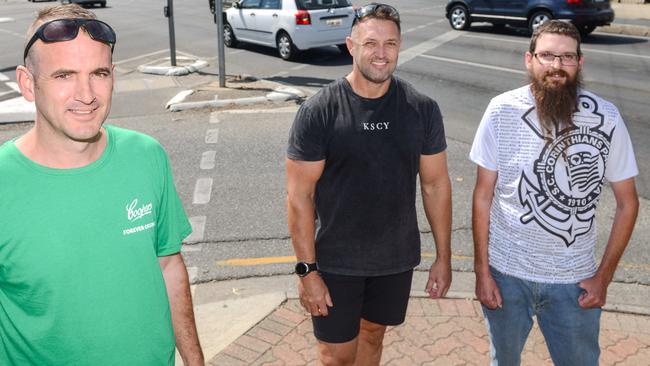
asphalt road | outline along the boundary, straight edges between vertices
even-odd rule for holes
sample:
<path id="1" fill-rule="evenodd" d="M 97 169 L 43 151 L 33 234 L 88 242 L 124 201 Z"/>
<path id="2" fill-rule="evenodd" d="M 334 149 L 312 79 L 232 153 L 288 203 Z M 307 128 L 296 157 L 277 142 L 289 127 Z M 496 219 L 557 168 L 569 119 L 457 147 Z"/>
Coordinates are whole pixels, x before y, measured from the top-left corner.
<path id="1" fill-rule="evenodd" d="M 180 194 L 189 215 L 199 223 L 205 220 L 204 232 L 185 251 L 188 264 L 199 281 L 290 272 L 292 252 L 285 223 L 283 156 L 287 133 L 296 107 L 279 112 L 260 110 L 249 113 L 219 113 L 211 116 L 209 110 L 169 114 L 161 106 L 178 91 L 178 86 L 208 80 L 213 67 L 204 75 L 173 79 L 174 87 L 116 93 L 110 123 L 142 131 L 158 138 L 170 153 Z M 478 122 L 490 98 L 527 82 L 522 61 L 529 37 L 516 30 L 493 31 L 489 26 L 476 26 L 469 32 L 452 32 L 443 16 L 443 0 L 389 1 L 400 9 L 403 21 L 404 38 L 398 75 L 438 101 L 444 114 L 449 146 L 449 162 L 454 191 L 454 269 L 471 270 L 470 196 L 474 181 L 474 167 L 466 158 Z M 615 103 L 620 108 L 632 137 L 641 173 L 638 179 L 639 191 L 644 198 L 636 231 L 617 274 L 616 280 L 650 284 L 650 255 L 645 247 L 650 215 L 647 210 L 650 180 L 648 135 L 650 55 L 649 39 L 599 34 L 588 38 L 583 46 L 587 58 L 584 73 L 585 86 Z M 107 9 L 96 9 L 97 14 L 114 26 L 118 34 L 115 60 L 119 67 L 118 78 L 137 78 L 137 64 L 165 57 L 168 45 L 167 26 L 160 2 L 149 0 L 136 1 L 109 0 Z M 227 74 L 248 74 L 294 85 L 311 92 L 348 73 L 352 59 L 341 55 L 335 47 L 307 51 L 298 62 L 283 62 L 272 49 L 246 45 L 236 49 L 227 49 Z M 176 7 L 176 30 L 178 51 L 216 63 L 216 31 L 204 0 L 185 0 Z M 0 72 L 12 78 L 11 71 L 21 62 L 22 34 L 35 10 L 48 4 L 10 0 L 4 3 L 0 1 L 0 17 L 10 17 L 15 21 L 0 23 Z M 601 203 L 599 221 L 600 241 L 597 251 L 602 252 L 613 213 L 613 199 L 607 190 Z M 17 135 L 30 126 L 24 125 L 0 126 L 0 142 Z M 430 263 L 433 244 L 421 214 L 425 257 L 423 267 Z M 196 202 L 197 197 L 204 199 L 196 183 L 211 180 L 209 203 Z M 216 157 L 213 168 L 202 169 L 201 158 L 212 150 Z M 205 141 L 215 129 L 219 138 L 209 144 Z"/>

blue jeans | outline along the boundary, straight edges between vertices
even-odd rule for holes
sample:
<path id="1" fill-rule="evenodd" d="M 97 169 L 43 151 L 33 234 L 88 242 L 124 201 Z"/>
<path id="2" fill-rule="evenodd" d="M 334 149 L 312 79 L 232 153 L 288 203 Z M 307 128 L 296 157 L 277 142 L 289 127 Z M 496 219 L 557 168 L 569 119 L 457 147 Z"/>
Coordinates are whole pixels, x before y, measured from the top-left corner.
<path id="1" fill-rule="evenodd" d="M 584 309 L 579 306 L 578 299 L 583 290 L 576 284 L 553 284 L 532 282 L 503 274 L 490 267 L 491 272 L 503 299 L 503 306 L 494 310 L 483 307 L 491 343 L 491 365 L 505 366 L 520 365 L 522 351 L 533 324 L 533 316 L 537 316 L 537 321 L 545 339 L 553 362 L 557 366 L 597 366 L 600 353 L 598 340 L 599 336 L 601 308 Z"/>

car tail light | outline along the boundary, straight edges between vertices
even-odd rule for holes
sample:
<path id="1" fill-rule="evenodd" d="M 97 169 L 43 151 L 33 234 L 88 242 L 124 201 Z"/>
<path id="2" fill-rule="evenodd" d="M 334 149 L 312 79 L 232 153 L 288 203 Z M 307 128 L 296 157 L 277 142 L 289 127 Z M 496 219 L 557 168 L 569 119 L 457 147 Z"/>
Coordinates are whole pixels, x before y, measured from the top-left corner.
<path id="1" fill-rule="evenodd" d="M 567 4 L 578 5 L 580 5 L 582 2 L 582 0 L 566 0 Z"/>
<path id="2" fill-rule="evenodd" d="M 299 11 L 295 13 L 296 23 L 298 25 L 310 25 L 311 23 L 310 15 L 308 11 L 306 10 L 297 10 Z"/>

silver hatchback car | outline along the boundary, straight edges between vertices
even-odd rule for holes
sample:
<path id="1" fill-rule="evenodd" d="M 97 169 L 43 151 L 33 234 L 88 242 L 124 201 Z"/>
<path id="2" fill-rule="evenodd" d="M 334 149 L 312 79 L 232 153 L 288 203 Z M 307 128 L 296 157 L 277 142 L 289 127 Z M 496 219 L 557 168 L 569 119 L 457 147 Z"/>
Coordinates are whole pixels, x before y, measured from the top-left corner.
<path id="1" fill-rule="evenodd" d="M 280 57 L 286 60 L 291 60 L 301 51 L 311 48 L 334 45 L 338 46 L 342 52 L 348 52 L 344 41 L 350 33 L 354 17 L 354 11 L 350 0 L 242 0 L 232 4 L 232 7 L 224 11 L 224 42 L 226 46 L 233 47 L 241 41 L 277 48 Z"/>

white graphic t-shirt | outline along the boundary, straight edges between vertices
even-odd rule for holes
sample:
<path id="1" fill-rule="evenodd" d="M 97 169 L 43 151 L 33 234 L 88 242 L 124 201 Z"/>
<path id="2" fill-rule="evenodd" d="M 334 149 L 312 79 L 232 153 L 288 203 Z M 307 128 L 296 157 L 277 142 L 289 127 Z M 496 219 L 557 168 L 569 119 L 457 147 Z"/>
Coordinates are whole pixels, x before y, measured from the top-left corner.
<path id="1" fill-rule="evenodd" d="M 585 90 L 579 90 L 578 111 L 572 116 L 575 126 L 554 132 L 554 140 L 545 140 L 538 119 L 530 85 L 504 93 L 492 99 L 478 128 L 470 154 L 470 159 L 481 167 L 499 172 L 491 208 L 488 252 L 490 265 L 503 273 L 531 281 L 549 283 L 574 283 L 594 275 L 597 268 L 594 250 L 596 242 L 595 212 L 605 178 L 612 183 L 638 175 L 638 171 L 629 135 L 617 108 L 612 104 Z"/>

